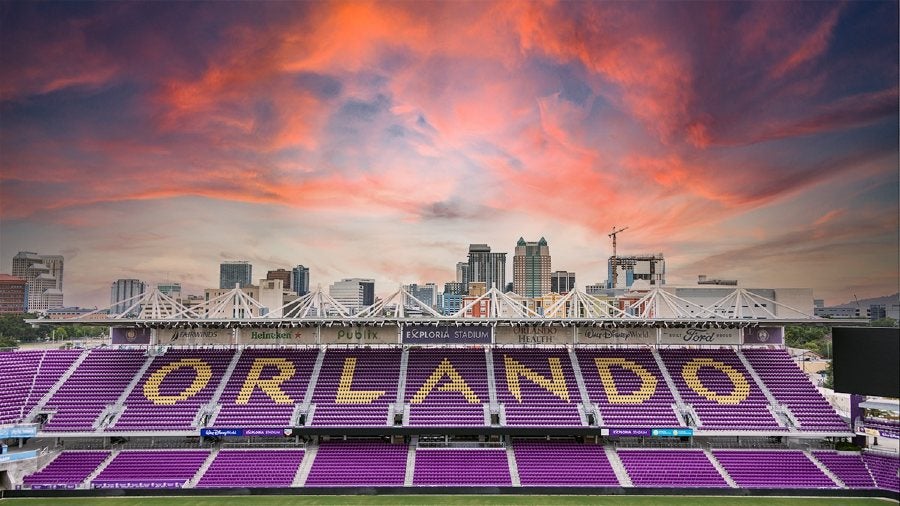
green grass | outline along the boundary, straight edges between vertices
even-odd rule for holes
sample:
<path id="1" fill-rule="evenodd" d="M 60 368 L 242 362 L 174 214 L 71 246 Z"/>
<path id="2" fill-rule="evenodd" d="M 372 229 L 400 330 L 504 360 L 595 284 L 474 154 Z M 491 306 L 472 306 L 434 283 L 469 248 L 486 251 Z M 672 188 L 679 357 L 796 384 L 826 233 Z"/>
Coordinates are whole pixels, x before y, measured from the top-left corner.
<path id="1" fill-rule="evenodd" d="M 883 506 L 887 501 L 870 498 L 810 498 L 788 497 L 704 497 L 682 496 L 589 496 L 583 495 L 561 496 L 495 495 L 484 496 L 462 495 L 433 495 L 333 496 L 311 496 L 293 495 L 286 496 L 154 497 L 27 498 L 3 499 L 0 503 L 4 506 L 86 506 L 90 505 L 109 506 L 253 506 L 360 505 L 537 505 L 545 506 L 564 505 L 651 506 L 769 506 L 822 505 Z"/>

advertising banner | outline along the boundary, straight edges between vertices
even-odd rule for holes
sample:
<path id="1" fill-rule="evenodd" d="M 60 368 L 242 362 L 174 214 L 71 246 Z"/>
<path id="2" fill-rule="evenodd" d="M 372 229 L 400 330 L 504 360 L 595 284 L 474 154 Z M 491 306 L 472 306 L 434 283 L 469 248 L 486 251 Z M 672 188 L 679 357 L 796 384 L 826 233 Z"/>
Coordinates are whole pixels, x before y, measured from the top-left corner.
<path id="1" fill-rule="evenodd" d="M 244 429 L 244 436 L 253 437 L 251 436 L 264 437 L 280 437 L 291 436 L 293 433 L 293 428 L 281 429 L 273 429 L 269 428 L 257 429 L 251 429 L 247 428 L 249 429 Z"/>
<path id="2" fill-rule="evenodd" d="M 200 437 L 240 437 L 244 435 L 244 429 L 234 428 L 225 428 L 221 429 L 213 428 L 200 428 Z"/>
<path id="3" fill-rule="evenodd" d="M 651 436 L 668 437 L 676 437 L 693 436 L 693 429 L 687 428 L 681 428 L 677 429 L 651 429 Z"/>
<path id="4" fill-rule="evenodd" d="M 627 437 L 636 436 L 651 436 L 651 430 L 643 428 L 610 428 L 606 435 L 613 436 Z"/>
<path id="5" fill-rule="evenodd" d="M 498 327 L 494 328 L 495 344 L 536 345 L 564 345 L 573 343 L 573 336 L 572 329 L 555 326 L 550 327 L 529 325 L 529 326 Z"/>
<path id="6" fill-rule="evenodd" d="M 317 341 L 317 331 L 315 327 L 287 327 L 285 328 L 240 328 L 238 334 L 238 344 L 247 345 L 315 345 Z"/>
<path id="7" fill-rule="evenodd" d="M 357 344 L 361 345 L 380 344 L 397 344 L 397 339 L 399 328 L 397 325 L 386 325 L 384 326 L 353 326 L 345 327 L 339 326 L 329 327 L 323 326 L 319 328 L 321 344 Z"/>
<path id="8" fill-rule="evenodd" d="M 182 329 L 156 329 L 156 344 L 161 345 L 226 345 L 233 344 L 233 329 L 209 328 L 186 328 Z"/>
<path id="9" fill-rule="evenodd" d="M 427 325 L 403 325 L 402 344 L 426 345 L 431 344 L 458 344 L 462 345 L 491 344 L 493 335 L 491 326 L 469 325 L 454 326 L 442 325 L 435 326 Z"/>
<path id="10" fill-rule="evenodd" d="M 111 344 L 116 345 L 149 345 L 151 342 L 151 329 L 147 328 L 119 327 L 111 327 Z"/>
<path id="11" fill-rule="evenodd" d="M 753 327 L 753 328 L 744 328 L 744 344 L 783 344 L 783 327 Z"/>
<path id="12" fill-rule="evenodd" d="M 35 437 L 37 433 L 37 425 L 15 425 L 11 426 L 0 427 L 0 439 L 15 438 L 28 438 Z"/>
<path id="13" fill-rule="evenodd" d="M 178 481 L 173 481 L 127 481 L 105 482 L 92 482 L 93 488 L 100 489 L 132 489 L 136 488 L 147 489 L 157 489 L 180 488 L 183 486 L 186 480 Z"/>
<path id="14" fill-rule="evenodd" d="M 577 344 L 629 345 L 654 345 L 657 343 L 658 329 L 650 327 L 620 327 L 612 328 L 590 327 L 579 327 L 577 330 Z"/>
<path id="15" fill-rule="evenodd" d="M 4 463 L 23 460 L 29 459 L 37 457 L 37 450 L 26 451 L 16 452 L 12 453 L 0 454 L 0 463 Z"/>
<path id="16" fill-rule="evenodd" d="M 741 344 L 741 329 L 719 329 L 715 328 L 709 329 L 687 328 L 660 328 L 660 335 L 659 344 L 703 345 L 737 345 Z"/>

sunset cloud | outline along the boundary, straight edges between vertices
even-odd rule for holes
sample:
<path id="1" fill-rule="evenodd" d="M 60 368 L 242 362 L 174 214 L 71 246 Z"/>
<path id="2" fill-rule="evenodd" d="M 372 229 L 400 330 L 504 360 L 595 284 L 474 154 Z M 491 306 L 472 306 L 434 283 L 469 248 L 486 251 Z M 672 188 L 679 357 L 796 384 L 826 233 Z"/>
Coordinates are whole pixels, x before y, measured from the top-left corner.
<path id="1" fill-rule="evenodd" d="M 399 282 L 447 282 L 470 242 L 489 242 L 497 251 L 511 251 L 517 237 L 547 237 L 558 266 L 576 271 L 581 285 L 604 280 L 610 228 L 629 225 L 620 242 L 625 251 L 664 251 L 673 282 L 690 282 L 702 267 L 753 284 L 786 280 L 817 289 L 817 296 L 841 299 L 850 274 L 829 271 L 851 255 L 854 240 L 870 261 L 858 277 L 869 280 L 871 296 L 898 280 L 896 264 L 876 259 L 898 255 L 895 226 L 874 217 L 898 215 L 897 195 L 883 190 L 898 182 L 897 4 L 888 2 L 833 4 L 774 2 L 467 2 L 133 3 L 0 3 L 0 86 L 0 254 L 6 267 L 17 250 L 71 251 L 66 303 L 101 303 L 107 282 L 129 274 L 153 281 L 170 276 L 199 287 L 214 282 L 214 264 L 228 256 L 252 259 L 258 272 L 304 262 L 324 285 L 341 276 L 374 276 L 385 293 Z M 806 262 L 824 267 L 801 280 L 784 276 Z M 95 265 L 99 256 L 118 258 L 102 271 Z M 854 202 L 842 201 L 844 188 L 854 188 Z M 171 255 L 172 243 L 187 255 Z"/>

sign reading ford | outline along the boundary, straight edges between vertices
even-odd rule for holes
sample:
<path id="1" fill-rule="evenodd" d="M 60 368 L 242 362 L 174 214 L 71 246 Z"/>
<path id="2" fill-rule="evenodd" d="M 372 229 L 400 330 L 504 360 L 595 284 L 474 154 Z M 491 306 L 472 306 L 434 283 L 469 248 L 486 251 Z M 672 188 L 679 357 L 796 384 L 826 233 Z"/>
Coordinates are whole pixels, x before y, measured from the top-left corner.
<path id="1" fill-rule="evenodd" d="M 714 328 L 710 329 L 688 328 L 660 328 L 660 335 L 659 344 L 703 345 L 737 345 L 741 344 L 741 329 L 728 329 Z"/>
<path id="2" fill-rule="evenodd" d="M 498 344 L 537 345 L 560 345 L 571 344 L 573 341 L 572 329 L 555 326 L 550 327 L 544 326 L 535 326 L 530 325 L 513 327 L 499 326 L 494 329 L 495 341 Z"/>
<path id="3" fill-rule="evenodd" d="M 402 340 L 403 344 L 479 344 L 491 344 L 493 335 L 491 326 L 469 325 L 440 325 L 436 326 L 426 325 L 403 325 Z"/>
<path id="4" fill-rule="evenodd" d="M 289 345 L 313 345 L 317 343 L 316 331 L 316 327 L 301 327 L 289 328 L 243 328 L 239 330 L 238 337 L 238 343 L 245 345 L 262 345 L 266 344 Z"/>
<path id="5" fill-rule="evenodd" d="M 648 345 L 655 345 L 657 342 L 657 329 L 649 327 L 620 327 L 612 328 L 590 327 L 581 327 L 577 329 L 577 343 L 582 344 L 598 344 L 621 345 L 633 344 Z"/>
<path id="6" fill-rule="evenodd" d="M 320 328 L 320 344 L 397 344 L 397 338 L 399 330 L 398 325 L 386 325 L 384 326 L 350 326 L 346 327 L 338 326 L 328 327 L 324 326 Z"/>
<path id="7" fill-rule="evenodd" d="M 232 329 L 211 328 L 185 328 L 181 329 L 156 329 L 156 344 L 161 345 L 213 345 L 220 344 L 224 345 L 233 344 L 233 333 Z"/>

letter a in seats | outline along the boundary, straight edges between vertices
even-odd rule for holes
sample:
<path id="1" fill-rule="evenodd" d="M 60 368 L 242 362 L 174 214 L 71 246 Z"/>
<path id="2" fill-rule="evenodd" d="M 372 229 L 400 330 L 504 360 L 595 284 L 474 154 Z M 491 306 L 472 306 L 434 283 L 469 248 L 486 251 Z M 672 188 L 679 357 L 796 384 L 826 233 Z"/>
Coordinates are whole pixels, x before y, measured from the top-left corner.
<path id="1" fill-rule="evenodd" d="M 658 382 L 657 378 L 638 363 L 619 357 L 596 357 L 595 361 L 601 381 L 610 404 L 640 404 L 652 397 L 656 390 Z M 623 394 L 619 392 L 614 380 L 611 370 L 611 366 L 617 366 L 630 371 L 637 375 L 641 380 L 641 386 L 629 394 Z"/>
<path id="2" fill-rule="evenodd" d="M 460 392 L 469 403 L 476 404 L 482 403 L 477 396 L 446 357 L 441 362 L 412 398 L 410 402 L 413 404 L 418 404 L 423 402 L 427 396 L 444 376 L 449 377 L 451 381 L 442 385 L 437 387 L 439 391 L 456 392 Z"/>
<path id="3" fill-rule="evenodd" d="M 284 358 L 269 357 L 269 358 L 260 357 L 255 359 L 238 395 L 234 404 L 248 404 L 255 387 L 257 386 L 277 404 L 292 404 L 295 402 L 279 387 L 282 383 L 293 377 L 296 371 L 294 365 Z M 266 365 L 275 367 L 279 370 L 278 374 L 269 379 L 259 379 L 262 372 Z"/>
<path id="4" fill-rule="evenodd" d="M 549 357 L 548 359 L 552 380 L 545 377 L 539 374 L 507 355 L 504 355 L 504 361 L 506 373 L 507 387 L 510 393 L 521 403 L 522 401 L 522 396 L 519 376 L 523 377 L 529 380 L 554 394 L 566 402 L 570 402 L 569 394 L 562 368 L 558 357 Z"/>
<path id="5" fill-rule="evenodd" d="M 369 390 L 352 391 L 351 386 L 353 381 L 354 373 L 357 361 L 356 357 L 346 357 L 340 379 L 335 400 L 335 403 L 342 404 L 368 404 L 372 402 L 385 394 L 385 391 Z"/>

